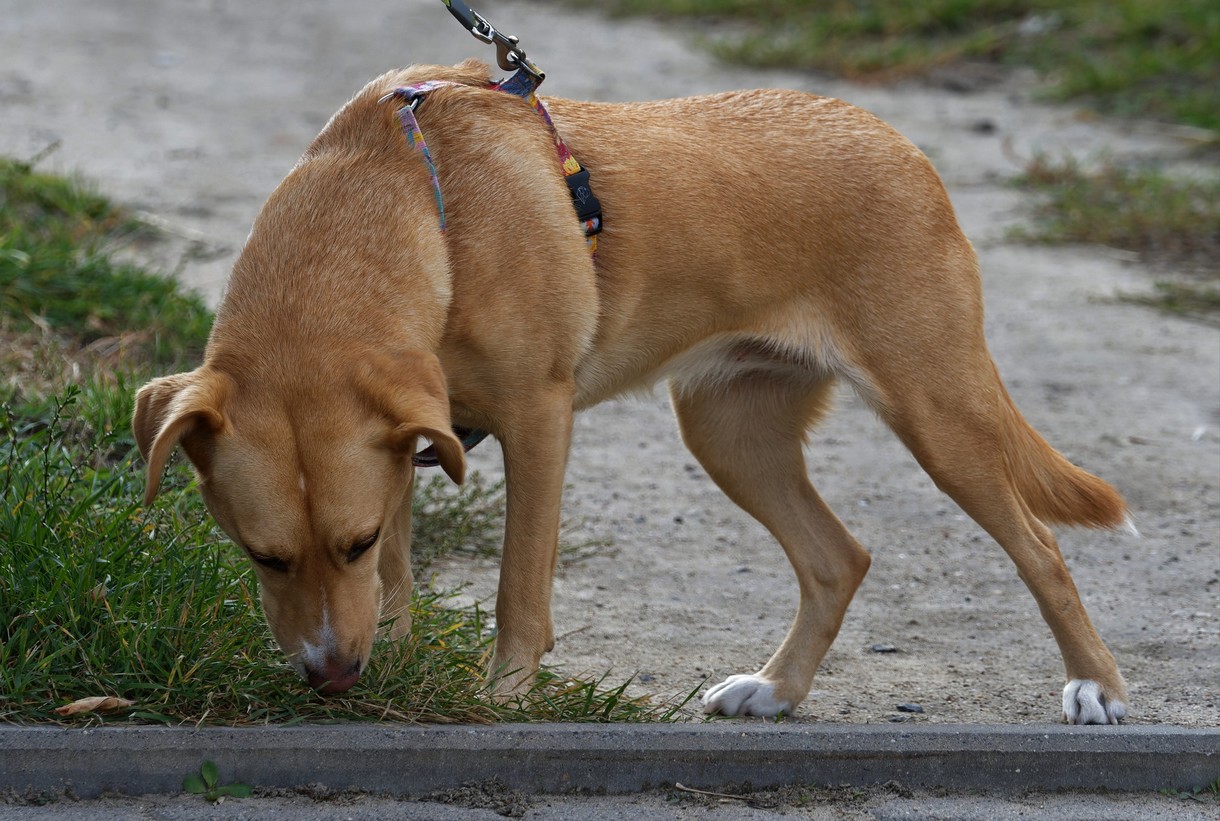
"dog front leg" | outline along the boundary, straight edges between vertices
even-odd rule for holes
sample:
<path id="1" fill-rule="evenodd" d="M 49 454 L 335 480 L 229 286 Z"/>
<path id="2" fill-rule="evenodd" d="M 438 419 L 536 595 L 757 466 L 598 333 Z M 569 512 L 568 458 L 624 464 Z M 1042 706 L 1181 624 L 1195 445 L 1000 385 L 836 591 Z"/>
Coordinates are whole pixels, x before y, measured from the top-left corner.
<path id="1" fill-rule="evenodd" d="M 532 684 L 542 655 L 554 647 L 554 633 L 551 612 L 552 581 L 557 559 L 561 499 L 572 427 L 572 392 L 556 391 L 544 400 L 519 403 L 523 412 L 498 435 L 504 452 L 507 501 L 505 535 L 496 606 L 497 638 L 489 673 L 497 695 L 526 693 Z"/>

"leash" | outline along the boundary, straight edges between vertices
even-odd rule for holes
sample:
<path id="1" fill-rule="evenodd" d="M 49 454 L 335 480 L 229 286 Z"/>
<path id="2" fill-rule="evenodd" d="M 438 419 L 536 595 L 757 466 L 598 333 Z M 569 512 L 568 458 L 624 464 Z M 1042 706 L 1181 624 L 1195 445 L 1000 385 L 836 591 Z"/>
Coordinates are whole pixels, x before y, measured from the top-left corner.
<path id="1" fill-rule="evenodd" d="M 583 168 L 569 150 L 554 126 L 546 106 L 536 95 L 537 88 L 545 78 L 545 74 L 527 58 L 525 51 L 520 47 L 518 37 L 501 33 L 487 20 L 460 0 L 441 0 L 452 15 L 477 39 L 496 46 L 498 64 L 503 70 L 516 72 L 511 78 L 492 85 L 493 89 L 519 96 L 532 106 L 545 122 L 552 137 L 573 203 L 585 232 L 590 254 L 596 256 L 596 236 L 601 232 L 602 219 L 600 203 L 592 192 L 589 172 Z"/>
<path id="2" fill-rule="evenodd" d="M 509 79 L 490 84 L 488 88 L 521 97 L 543 120 L 550 134 L 578 218 L 586 235 L 586 244 L 591 257 L 596 258 L 598 234 L 602 231 L 601 204 L 591 189 L 589 172 L 573 156 L 556 129 L 545 105 L 535 92 L 546 76 L 527 57 L 517 37 L 500 32 L 485 18 L 460 0 L 441 0 L 448 10 L 468 32 L 481 41 L 496 46 L 498 64 L 501 69 L 515 72 Z M 398 113 L 405 140 L 421 157 L 428 172 L 438 214 L 440 233 L 446 232 L 446 222 L 442 193 L 436 169 L 415 113 L 429 92 L 441 87 L 460 84 L 450 81 L 426 81 L 395 89 L 378 102 L 396 99 L 403 103 Z M 489 435 L 486 431 L 454 426 L 454 432 L 467 452 Z M 412 460 L 415 467 L 437 467 L 439 463 L 435 447 L 430 445 L 414 455 Z"/>
<path id="3" fill-rule="evenodd" d="M 497 49 L 497 62 L 501 69 L 507 71 L 524 70 L 536 79 L 538 85 L 546 77 L 534 64 L 527 59 L 526 54 L 519 46 L 519 38 L 499 32 L 483 17 L 460 0 L 441 0 L 454 18 L 475 37 L 485 43 L 495 45 Z"/>

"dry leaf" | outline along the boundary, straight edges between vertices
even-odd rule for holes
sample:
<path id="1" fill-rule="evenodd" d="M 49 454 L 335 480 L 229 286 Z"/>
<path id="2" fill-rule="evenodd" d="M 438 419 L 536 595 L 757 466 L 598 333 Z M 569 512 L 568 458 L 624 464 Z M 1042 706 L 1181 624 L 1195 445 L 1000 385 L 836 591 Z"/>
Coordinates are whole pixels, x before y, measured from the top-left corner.
<path id="1" fill-rule="evenodd" d="M 133 706 L 136 702 L 123 698 L 110 696 L 102 697 L 98 696 L 79 699 L 69 704 L 54 709 L 61 716 L 69 716 L 91 712 L 105 712 L 118 710 Z"/>

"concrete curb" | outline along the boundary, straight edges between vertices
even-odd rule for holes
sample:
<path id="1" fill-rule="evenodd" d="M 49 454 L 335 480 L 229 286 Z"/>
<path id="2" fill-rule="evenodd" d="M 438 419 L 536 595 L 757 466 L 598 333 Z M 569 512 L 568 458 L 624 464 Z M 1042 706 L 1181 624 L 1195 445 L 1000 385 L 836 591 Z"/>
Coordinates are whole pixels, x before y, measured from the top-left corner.
<path id="1" fill-rule="evenodd" d="M 289 788 L 320 783 L 331 788 L 415 795 L 497 777 L 507 785 L 532 792 L 557 793 L 580 790 L 626 793 L 677 782 L 701 788 L 748 782 L 756 788 L 793 784 L 862 786 L 895 781 L 911 787 L 1006 790 L 1110 789 L 1114 790 L 1195 789 L 1220 777 L 1220 730 L 1156 726 L 1114 727 L 931 725 L 899 727 L 884 726 L 715 722 L 689 725 L 606 725 L 398 726 L 371 724 L 285 728 L 116 728 L 80 729 L 0 727 L 0 789 L 25 791 L 70 790 L 84 799 L 107 791 L 128 794 L 179 792 L 183 778 L 208 758 L 218 764 L 222 784 L 237 779 L 256 786 Z"/>

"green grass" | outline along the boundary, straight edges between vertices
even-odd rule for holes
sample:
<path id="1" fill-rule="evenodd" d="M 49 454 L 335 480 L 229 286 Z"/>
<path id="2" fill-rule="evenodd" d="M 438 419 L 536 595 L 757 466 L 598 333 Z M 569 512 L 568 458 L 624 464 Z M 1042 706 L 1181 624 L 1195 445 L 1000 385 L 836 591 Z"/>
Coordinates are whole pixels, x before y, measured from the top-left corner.
<path id="1" fill-rule="evenodd" d="M 261 617 L 251 563 L 211 525 L 184 464 L 171 471 L 165 492 L 151 510 L 141 509 L 142 475 L 130 447 L 118 461 L 107 457 L 122 434 L 97 434 L 94 450 L 82 444 L 81 409 L 118 403 L 113 386 L 94 385 L 49 401 L 42 417 L 5 415 L 0 450 L 0 534 L 0 721 L 54 721 L 53 708 L 84 696 L 117 695 L 137 702 L 120 717 L 144 721 L 235 724 L 346 719 L 391 719 L 441 722 L 511 720 L 638 720 L 663 717 L 669 710 L 624 695 L 625 684 L 607 688 L 604 681 L 545 672 L 537 689 L 523 700 L 507 704 L 494 703 L 482 689 L 490 636 L 481 611 L 451 608 L 451 593 L 424 589 L 416 596 L 412 636 L 401 643 L 381 642 L 361 683 L 345 697 L 319 697 L 288 667 Z M 446 521 L 423 513 L 423 532 L 442 530 Z"/>
<path id="2" fill-rule="evenodd" d="M 110 339 L 127 360 L 166 364 L 182 359 L 199 359 L 212 318 L 199 297 L 182 293 L 174 281 L 145 271 L 135 265 L 116 261 L 115 252 L 149 230 L 80 182 L 36 172 L 31 164 L 0 158 L 0 315 L 10 333 L 43 329 L 83 347 Z"/>
<path id="3" fill-rule="evenodd" d="M 820 70 L 857 78 L 885 79 L 924 72 L 931 68 L 965 58 L 1033 66 L 1045 74 L 1054 95 L 1064 99 L 1086 99 L 1103 111 L 1172 120 L 1211 129 L 1220 129 L 1220 6 L 1212 0 L 1073 0 L 828 0 L 608 0 L 599 7 L 612 13 L 645 14 L 702 21 L 732 21 L 736 33 L 716 34 L 713 47 L 726 59 L 754 66 L 780 66 Z"/>
<path id="4" fill-rule="evenodd" d="M 135 388 L 159 365 L 178 362 L 182 351 L 199 352 L 211 317 L 199 301 L 179 294 L 173 282 L 111 258 L 119 239 L 134 230 L 124 213 L 73 182 L 35 173 L 28 164 L 3 162 L 4 198 L 0 205 L 0 243 L 7 257 L 0 321 L 7 328 L 5 360 L 25 363 L 17 378 L 0 388 L 0 722 L 85 724 L 112 720 L 175 723 L 241 724 L 374 719 L 441 722 L 646 720 L 672 717 L 674 709 L 626 696 L 626 684 L 544 670 L 531 694 L 506 704 L 490 699 L 482 681 L 492 636 L 480 610 L 455 608 L 451 591 L 417 589 L 412 635 L 399 643 L 380 642 L 361 682 L 343 697 L 321 697 L 288 666 L 262 618 L 251 563 L 212 525 L 183 460 L 171 466 L 163 491 L 151 509 L 141 508 L 144 475 L 128 426 Z M 489 551 L 500 530 L 501 493 L 476 479 L 466 490 L 442 492 L 437 482 L 421 483 L 414 526 L 419 568 L 443 554 Z M 145 322 L 163 322 L 162 329 L 103 362 L 78 357 L 81 349 L 105 334 L 140 334 Z M 52 710 L 82 697 L 116 695 L 136 702 L 110 719 L 95 714 L 61 720 Z M 85 299 L 75 291 L 86 274 L 96 276 Z"/>
<path id="5" fill-rule="evenodd" d="M 1043 242 L 1081 242 L 1108 246 L 1131 252 L 1151 271 L 1172 272 L 1172 277 L 1157 280 L 1154 293 L 1125 298 L 1220 325 L 1220 178 L 1184 179 L 1154 166 L 1127 167 L 1106 163 L 1089 170 L 1073 159 L 1054 161 L 1044 157 L 1035 159 L 1015 182 L 1036 192 L 1040 196 L 1033 210 L 1033 229 L 1018 233 L 1019 238 Z"/>
<path id="6" fill-rule="evenodd" d="M 1206 785 L 1191 790 L 1167 789 L 1160 791 L 1166 795 L 1187 800 L 1192 800 L 1207 803 L 1220 803 L 1220 775 Z"/>

